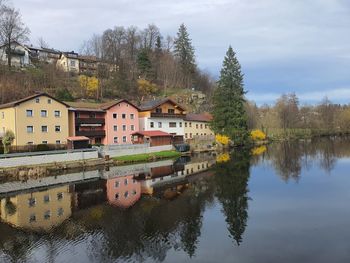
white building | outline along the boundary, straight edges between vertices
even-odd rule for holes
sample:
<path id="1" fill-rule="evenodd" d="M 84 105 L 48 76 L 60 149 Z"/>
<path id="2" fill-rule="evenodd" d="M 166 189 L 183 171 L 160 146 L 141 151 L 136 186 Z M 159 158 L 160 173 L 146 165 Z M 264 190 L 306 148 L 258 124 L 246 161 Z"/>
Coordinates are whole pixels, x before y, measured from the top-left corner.
<path id="1" fill-rule="evenodd" d="M 172 100 L 167 98 L 164 99 L 148 101 L 140 106 L 141 111 L 139 113 L 139 127 L 140 131 L 154 131 L 159 130 L 174 135 L 183 136 L 185 135 L 184 124 L 184 120 L 186 116 L 185 108 L 180 105 Z"/>
<path id="2" fill-rule="evenodd" d="M 31 65 L 30 56 L 30 50 L 25 46 L 20 44 L 20 43 L 13 41 L 11 44 L 10 52 L 11 56 L 11 65 L 15 67 L 25 67 Z M 9 51 L 7 45 L 3 45 L 1 46 L 0 47 L 0 63 L 4 65 L 7 65 L 8 61 L 8 57 Z"/>

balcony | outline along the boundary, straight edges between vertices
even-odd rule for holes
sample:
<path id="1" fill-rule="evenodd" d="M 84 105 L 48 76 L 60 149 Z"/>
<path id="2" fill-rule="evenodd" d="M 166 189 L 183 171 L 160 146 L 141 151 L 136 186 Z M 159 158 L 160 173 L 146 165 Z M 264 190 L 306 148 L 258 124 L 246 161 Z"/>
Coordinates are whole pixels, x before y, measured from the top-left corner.
<path id="1" fill-rule="evenodd" d="M 75 123 L 76 121 L 76 125 L 87 124 L 97 124 L 104 125 L 105 123 L 105 119 L 103 118 L 76 118 Z"/>
<path id="2" fill-rule="evenodd" d="M 106 134 L 104 130 L 93 130 L 89 131 L 76 131 L 76 136 L 80 136 L 93 137 L 105 137 Z"/>
<path id="3" fill-rule="evenodd" d="M 167 113 L 157 113 L 153 112 L 152 114 L 151 112 L 151 117 L 157 118 L 161 117 L 159 118 L 183 118 L 187 115 L 183 114 Z"/>

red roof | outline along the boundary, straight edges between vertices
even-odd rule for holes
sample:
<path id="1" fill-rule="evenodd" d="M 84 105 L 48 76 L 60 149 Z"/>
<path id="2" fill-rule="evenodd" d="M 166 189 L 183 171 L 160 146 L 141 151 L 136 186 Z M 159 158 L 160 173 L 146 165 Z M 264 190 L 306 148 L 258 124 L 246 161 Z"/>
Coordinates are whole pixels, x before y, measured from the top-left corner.
<path id="1" fill-rule="evenodd" d="M 171 137 L 172 135 L 168 133 L 161 131 L 158 130 L 154 131 L 141 131 L 133 133 L 132 135 L 141 135 L 149 137 Z"/>
<path id="2" fill-rule="evenodd" d="M 67 137 L 67 140 L 72 141 L 84 141 L 89 140 L 89 138 L 84 136 L 74 136 L 70 137 Z"/>
<path id="3" fill-rule="evenodd" d="M 208 113 L 197 114 L 189 113 L 188 115 L 187 113 L 185 120 L 190 121 L 195 121 L 206 122 L 210 122 L 212 119 L 212 115 Z"/>

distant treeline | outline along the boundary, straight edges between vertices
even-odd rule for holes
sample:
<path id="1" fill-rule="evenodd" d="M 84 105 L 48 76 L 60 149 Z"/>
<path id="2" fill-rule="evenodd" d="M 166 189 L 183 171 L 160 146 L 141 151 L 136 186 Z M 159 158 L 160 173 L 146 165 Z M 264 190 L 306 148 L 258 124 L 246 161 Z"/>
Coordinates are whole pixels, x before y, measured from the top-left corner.
<path id="1" fill-rule="evenodd" d="M 273 106 L 268 105 L 258 106 L 252 102 L 248 102 L 246 105 L 246 110 L 249 122 L 248 121 L 249 128 L 254 129 L 256 128 L 264 130 L 268 135 L 279 136 L 284 136 L 285 134 L 305 136 L 305 135 L 320 134 L 346 133 L 350 132 L 350 106 L 332 103 L 328 98 L 324 98 L 318 105 L 301 105 L 297 96 L 294 93 L 282 95 Z"/>

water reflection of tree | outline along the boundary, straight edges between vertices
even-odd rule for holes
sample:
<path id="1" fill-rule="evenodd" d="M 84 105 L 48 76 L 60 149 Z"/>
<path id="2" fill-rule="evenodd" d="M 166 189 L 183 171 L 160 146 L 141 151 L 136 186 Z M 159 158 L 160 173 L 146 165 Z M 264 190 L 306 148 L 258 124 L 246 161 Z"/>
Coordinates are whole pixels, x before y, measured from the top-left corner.
<path id="1" fill-rule="evenodd" d="M 231 161 L 225 163 L 217 164 L 215 180 L 216 184 L 216 195 L 219 201 L 221 202 L 226 219 L 228 230 L 231 236 L 239 246 L 242 241 L 242 237 L 246 229 L 248 216 L 248 184 L 250 164 L 250 152 L 247 150 L 236 150 L 231 156 Z"/>

